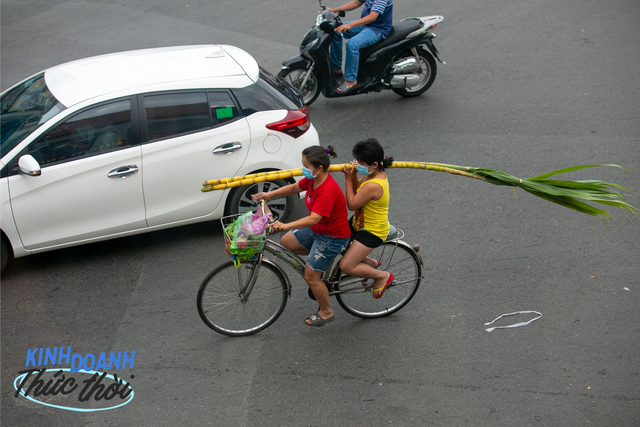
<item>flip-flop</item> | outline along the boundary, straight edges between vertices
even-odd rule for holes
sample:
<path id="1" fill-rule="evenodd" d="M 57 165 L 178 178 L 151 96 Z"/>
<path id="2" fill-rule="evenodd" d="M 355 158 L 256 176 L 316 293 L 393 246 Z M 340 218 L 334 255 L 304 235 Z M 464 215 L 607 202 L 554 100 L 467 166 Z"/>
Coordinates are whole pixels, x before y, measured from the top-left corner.
<path id="1" fill-rule="evenodd" d="M 332 315 L 331 317 L 324 319 L 320 317 L 319 313 L 316 313 L 307 318 L 304 323 L 308 326 L 315 326 L 319 327 L 324 326 L 325 323 L 331 322 L 335 319 L 335 315 Z M 311 320 L 311 323 L 307 323 L 306 320 Z"/>
<path id="2" fill-rule="evenodd" d="M 355 85 L 353 86 L 349 86 L 345 83 L 342 83 L 336 90 L 338 93 L 345 94 L 349 92 Z"/>
<path id="3" fill-rule="evenodd" d="M 382 291 L 377 297 L 372 295 L 374 299 L 378 299 L 382 297 L 388 286 L 394 281 L 395 277 L 394 275 L 390 273 L 390 275 L 387 281 L 384 286 L 378 289 L 372 291 L 375 293 L 381 291 Z"/>

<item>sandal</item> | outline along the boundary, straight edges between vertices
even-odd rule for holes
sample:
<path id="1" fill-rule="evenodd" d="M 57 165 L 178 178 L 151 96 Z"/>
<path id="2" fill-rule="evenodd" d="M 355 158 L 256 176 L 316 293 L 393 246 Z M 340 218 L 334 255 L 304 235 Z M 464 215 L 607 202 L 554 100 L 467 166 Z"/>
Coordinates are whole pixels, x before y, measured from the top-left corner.
<path id="1" fill-rule="evenodd" d="M 351 86 L 349 86 L 345 83 L 342 83 L 336 90 L 338 93 L 345 94 L 349 92 L 355 85 Z"/>
<path id="2" fill-rule="evenodd" d="M 394 275 L 390 273 L 390 275 L 387 281 L 384 286 L 378 289 L 372 291 L 375 293 L 381 291 L 382 291 L 378 296 L 374 296 L 372 295 L 374 299 L 378 299 L 382 297 L 388 286 L 394 281 L 395 277 Z"/>
<path id="3" fill-rule="evenodd" d="M 324 319 L 320 317 L 319 313 L 316 313 L 307 318 L 304 323 L 308 326 L 315 326 L 319 327 L 324 326 L 325 323 L 331 322 L 335 319 L 335 315 L 332 315 L 331 317 Z M 308 323 L 307 324 L 306 320 L 310 320 L 312 322 Z"/>

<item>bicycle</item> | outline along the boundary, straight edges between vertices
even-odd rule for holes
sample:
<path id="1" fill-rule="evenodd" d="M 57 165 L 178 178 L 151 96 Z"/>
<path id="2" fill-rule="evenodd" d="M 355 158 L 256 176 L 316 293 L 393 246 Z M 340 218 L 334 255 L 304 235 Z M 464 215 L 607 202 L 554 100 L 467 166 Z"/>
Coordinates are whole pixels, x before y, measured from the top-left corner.
<path id="1" fill-rule="evenodd" d="M 306 262 L 299 256 L 272 240 L 266 235 L 263 246 L 257 248 L 251 259 L 226 261 L 209 273 L 200 286 L 197 297 L 197 306 L 200 317 L 207 326 L 219 333 L 230 336 L 244 336 L 256 333 L 266 328 L 276 321 L 283 311 L 292 293 L 291 282 L 282 267 L 264 256 L 265 251 L 293 268 L 304 280 Z M 373 299 L 372 294 L 373 281 L 348 276 L 339 269 L 339 260 L 346 250 L 336 258 L 321 278 L 329 290 L 329 296 L 335 296 L 340 306 L 349 314 L 362 318 L 378 318 L 387 316 L 400 310 L 413 298 L 421 282 L 423 262 L 419 252 L 419 245 L 412 246 L 401 240 L 404 236 L 403 232 L 392 226 L 389 235 L 382 245 L 372 251 L 369 258 L 380 260 L 380 268 L 393 273 L 395 279 L 380 299 Z M 220 219 L 228 246 L 230 239 L 225 228 L 239 216 L 233 215 Z M 261 200 L 259 209 L 268 209 Z M 309 297 L 315 299 L 309 288 Z"/>

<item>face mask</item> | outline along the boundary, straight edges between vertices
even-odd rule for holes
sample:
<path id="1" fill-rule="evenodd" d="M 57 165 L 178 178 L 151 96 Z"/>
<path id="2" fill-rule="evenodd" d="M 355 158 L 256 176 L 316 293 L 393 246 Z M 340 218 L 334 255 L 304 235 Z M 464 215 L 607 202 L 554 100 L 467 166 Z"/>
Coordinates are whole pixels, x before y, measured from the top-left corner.
<path id="1" fill-rule="evenodd" d="M 317 173 L 314 177 L 312 168 L 311 170 L 303 166 L 302 169 L 302 173 L 305 178 L 310 179 L 314 179 L 317 177 Z"/>
<path id="2" fill-rule="evenodd" d="M 369 174 L 373 173 L 368 171 L 368 167 L 363 166 L 359 164 L 357 164 L 357 172 L 361 174 L 362 175 L 371 175 Z"/>

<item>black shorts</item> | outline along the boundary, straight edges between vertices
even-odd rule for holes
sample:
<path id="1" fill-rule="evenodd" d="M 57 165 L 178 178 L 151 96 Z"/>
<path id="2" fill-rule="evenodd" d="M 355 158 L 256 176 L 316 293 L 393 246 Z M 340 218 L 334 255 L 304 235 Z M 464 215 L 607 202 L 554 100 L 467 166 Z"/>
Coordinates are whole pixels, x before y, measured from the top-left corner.
<path id="1" fill-rule="evenodd" d="M 379 247 L 384 241 L 370 232 L 366 231 L 358 231 L 356 232 L 352 225 L 353 216 L 349 221 L 349 226 L 351 230 L 351 239 L 357 241 L 363 245 L 369 248 L 373 249 Z"/>

